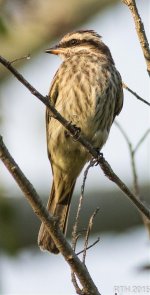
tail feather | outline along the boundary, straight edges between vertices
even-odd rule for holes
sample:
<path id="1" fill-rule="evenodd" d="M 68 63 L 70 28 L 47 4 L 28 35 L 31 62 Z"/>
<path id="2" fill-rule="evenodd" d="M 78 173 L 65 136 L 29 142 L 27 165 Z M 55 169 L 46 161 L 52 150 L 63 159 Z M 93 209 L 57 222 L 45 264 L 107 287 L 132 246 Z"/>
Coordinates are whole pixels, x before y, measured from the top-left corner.
<path id="1" fill-rule="evenodd" d="M 66 234 L 67 228 L 68 218 L 70 206 L 71 199 L 75 184 L 75 182 L 72 183 L 70 187 L 69 191 L 66 192 L 66 189 L 62 190 L 61 195 L 58 196 L 56 191 L 55 190 L 55 186 L 54 182 L 53 182 L 50 196 L 48 201 L 47 208 L 49 212 L 50 213 L 54 216 L 57 216 L 59 219 L 59 226 L 63 233 Z M 38 240 L 38 244 L 42 250 L 47 250 L 55 254 L 56 254 L 60 253 L 56 246 L 49 234 L 44 224 L 42 223 L 39 231 Z"/>

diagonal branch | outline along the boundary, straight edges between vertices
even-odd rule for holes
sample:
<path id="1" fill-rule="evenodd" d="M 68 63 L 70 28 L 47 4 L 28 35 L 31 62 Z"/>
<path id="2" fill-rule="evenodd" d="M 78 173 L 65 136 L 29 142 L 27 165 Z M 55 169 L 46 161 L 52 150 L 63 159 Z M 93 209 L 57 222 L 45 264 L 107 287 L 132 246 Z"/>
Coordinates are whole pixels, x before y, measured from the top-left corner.
<path id="1" fill-rule="evenodd" d="M 140 96 L 134 91 L 130 88 L 124 83 L 123 84 L 123 88 L 127 90 L 129 92 L 139 100 L 141 101 L 149 106 L 150 106 L 150 103 L 146 100 L 144 99 Z"/>
<path id="2" fill-rule="evenodd" d="M 125 5 L 127 5 L 130 10 L 134 20 L 136 30 L 139 40 L 143 53 L 147 66 L 147 70 L 149 77 L 150 75 L 150 50 L 148 40 L 145 32 L 144 25 L 138 11 L 135 0 L 122 0 Z"/>
<path id="3" fill-rule="evenodd" d="M 150 219 L 150 211 L 141 200 L 137 199 L 136 197 L 128 188 L 122 181 L 115 173 L 112 169 L 108 162 L 103 158 L 99 160 L 100 165 L 105 175 L 106 176 L 118 186 L 130 200 L 137 208 L 140 212 L 144 214 L 145 218 L 146 216 L 149 221 Z"/>
<path id="4" fill-rule="evenodd" d="M 88 250 L 93 247 L 98 243 L 99 243 L 100 239 L 100 237 L 98 237 L 95 241 L 86 248 L 86 250 Z M 75 254 L 78 255 L 79 255 L 83 253 L 84 251 L 84 249 Z"/>
<path id="5" fill-rule="evenodd" d="M 57 221 L 57 219 L 51 216 L 43 205 L 41 201 L 39 196 L 34 188 L 25 176 L 17 164 L 12 157 L 4 144 L 1 135 L 0 137 L 0 158 L 11 174 L 15 180 L 22 191 L 33 210 L 37 216 L 46 226 L 48 231 L 64 258 L 70 266 L 72 271 L 75 273 L 81 284 L 83 286 L 84 294 L 89 295 L 100 295 L 97 288 L 94 283 L 87 269 L 84 265 L 79 259 L 65 238 L 63 234 L 59 228 Z"/>
<path id="6" fill-rule="evenodd" d="M 138 210 L 142 213 L 150 220 L 150 212 L 148 208 L 139 200 L 136 197 L 121 180 L 114 172 L 107 161 L 102 157 L 99 156 L 99 153 L 85 137 L 78 132 L 78 128 L 69 122 L 63 117 L 61 115 L 55 108 L 51 102 L 51 101 L 47 96 L 45 97 L 38 92 L 12 65 L 7 60 L 0 56 L 0 61 L 9 71 L 13 73 L 16 78 L 27 88 L 28 88 L 30 92 L 46 105 L 50 110 L 54 117 L 56 119 L 69 131 L 73 138 L 82 144 L 86 149 L 98 162 L 105 175 L 118 186 L 138 209 Z"/>
<path id="7" fill-rule="evenodd" d="M 40 93 L 23 77 L 11 64 L 11 63 L 4 58 L 0 56 L 0 63 L 1 63 L 18 79 L 30 92 L 42 102 L 50 109 L 51 113 L 51 115 L 61 123 L 71 134 L 74 138 L 74 139 L 78 141 L 92 154 L 94 158 L 97 158 L 98 156 L 98 152 L 93 147 L 90 143 L 90 142 L 85 139 L 85 137 L 81 136 L 78 131 L 78 128 L 76 127 L 68 121 L 63 117 L 61 115 L 55 108 L 52 103 L 49 97 L 47 95 L 46 97 L 44 96 Z"/>

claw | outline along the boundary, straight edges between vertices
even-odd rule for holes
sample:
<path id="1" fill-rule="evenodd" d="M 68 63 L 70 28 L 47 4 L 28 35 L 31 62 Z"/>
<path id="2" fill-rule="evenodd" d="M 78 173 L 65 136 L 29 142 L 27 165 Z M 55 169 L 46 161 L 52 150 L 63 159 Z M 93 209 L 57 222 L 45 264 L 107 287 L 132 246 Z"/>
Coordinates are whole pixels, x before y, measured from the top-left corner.
<path id="1" fill-rule="evenodd" d="M 76 141 L 79 139 L 81 131 L 81 128 L 76 126 L 77 125 L 73 125 L 74 128 L 76 129 L 74 135 L 73 136 L 73 140 Z"/>
<path id="2" fill-rule="evenodd" d="M 103 152 L 102 154 L 98 148 L 97 148 L 95 149 L 98 154 L 97 159 L 94 158 L 92 159 L 93 163 L 94 166 L 100 165 L 99 164 L 100 159 L 104 158 L 103 157 Z"/>
<path id="3" fill-rule="evenodd" d="M 79 139 L 81 131 L 81 128 L 76 126 L 76 125 L 71 123 L 73 122 L 71 121 L 69 122 L 68 122 L 67 126 L 73 125 L 72 126 L 73 128 L 74 126 L 75 132 L 74 130 L 74 135 L 70 134 L 66 129 L 64 132 L 65 137 L 68 138 L 70 136 L 74 137 L 73 138 L 73 141 L 77 141 Z"/>

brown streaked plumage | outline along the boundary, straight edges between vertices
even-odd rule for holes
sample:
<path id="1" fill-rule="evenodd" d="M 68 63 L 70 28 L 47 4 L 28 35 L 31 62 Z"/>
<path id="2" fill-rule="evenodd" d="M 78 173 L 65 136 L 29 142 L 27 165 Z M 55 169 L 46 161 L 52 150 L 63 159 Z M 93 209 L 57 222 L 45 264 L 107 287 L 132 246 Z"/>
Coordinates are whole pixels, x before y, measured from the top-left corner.
<path id="1" fill-rule="evenodd" d="M 122 108 L 123 102 L 122 82 L 119 72 L 116 70 L 114 62 L 108 47 L 102 41 L 100 36 L 92 30 L 78 31 L 66 34 L 56 46 L 47 50 L 46 52 L 62 56 L 63 62 L 56 73 L 53 80 L 49 94 L 50 98 L 58 111 L 69 121 L 81 128 L 81 131 L 92 144 L 96 148 L 101 149 L 107 140 L 111 126 L 114 120 L 115 116 L 119 114 Z M 91 157 L 81 144 L 73 141 L 64 128 L 58 121 L 51 117 L 50 111 L 47 108 L 46 114 L 47 148 L 53 174 L 53 183 L 50 196 L 48 202 L 47 207 L 50 213 L 59 218 L 59 225 L 62 231 L 66 234 L 68 216 L 71 199 L 76 180 L 85 164 Z M 38 241 L 39 246 L 43 249 L 55 253 L 59 252 L 44 225 L 42 224 L 39 232 Z"/>

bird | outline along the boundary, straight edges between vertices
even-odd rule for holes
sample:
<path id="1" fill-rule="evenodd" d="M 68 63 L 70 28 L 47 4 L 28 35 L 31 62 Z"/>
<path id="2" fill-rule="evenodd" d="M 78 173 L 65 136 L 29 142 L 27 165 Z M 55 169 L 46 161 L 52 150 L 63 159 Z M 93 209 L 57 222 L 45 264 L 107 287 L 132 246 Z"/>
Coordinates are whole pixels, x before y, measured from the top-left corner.
<path id="1" fill-rule="evenodd" d="M 104 44 L 100 35 L 93 30 L 77 30 L 79 31 L 70 32 L 64 35 L 58 44 L 46 50 L 46 53 L 57 55 L 62 59 L 62 62 L 53 78 L 48 96 L 51 102 L 62 116 L 80 129 L 80 134 L 84 136 L 94 147 L 100 151 L 107 140 L 110 130 L 115 118 L 121 111 L 123 104 L 123 92 L 121 75 L 116 68 L 115 64 L 108 46 Z M 50 195 L 48 200 L 47 207 L 50 214 L 58 218 L 58 224 L 61 231 L 66 235 L 71 200 L 77 178 L 85 165 L 92 157 L 89 153 L 78 141 L 74 141 L 62 124 L 52 116 L 51 112 L 47 107 L 46 112 L 46 131 L 48 155 L 51 165 L 53 177 L 53 181 Z M 47 230 L 43 222 L 38 233 L 38 244 L 41 250 L 46 250 L 56 255 L 59 251 Z"/>

